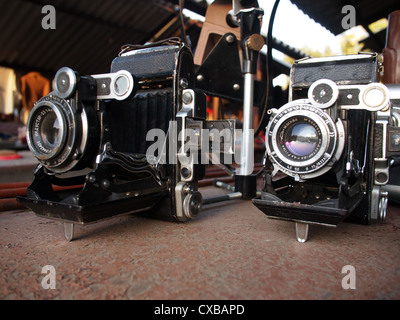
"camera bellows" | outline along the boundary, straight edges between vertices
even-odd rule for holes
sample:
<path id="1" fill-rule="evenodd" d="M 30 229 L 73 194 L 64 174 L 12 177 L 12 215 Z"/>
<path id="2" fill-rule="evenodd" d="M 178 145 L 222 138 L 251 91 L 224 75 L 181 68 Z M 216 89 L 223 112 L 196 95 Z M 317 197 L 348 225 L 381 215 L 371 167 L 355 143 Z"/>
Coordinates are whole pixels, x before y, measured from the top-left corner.
<path id="1" fill-rule="evenodd" d="M 144 92 L 138 93 L 132 100 L 120 102 L 111 101 L 106 107 L 106 111 L 110 116 L 110 123 L 112 135 L 112 143 L 116 151 L 130 153 L 141 154 L 145 154 L 150 145 L 155 142 L 146 142 L 146 136 L 149 131 L 156 128 L 166 132 L 168 131 L 169 123 L 172 119 L 173 115 L 173 107 L 172 90 L 163 90 L 152 93 Z"/>

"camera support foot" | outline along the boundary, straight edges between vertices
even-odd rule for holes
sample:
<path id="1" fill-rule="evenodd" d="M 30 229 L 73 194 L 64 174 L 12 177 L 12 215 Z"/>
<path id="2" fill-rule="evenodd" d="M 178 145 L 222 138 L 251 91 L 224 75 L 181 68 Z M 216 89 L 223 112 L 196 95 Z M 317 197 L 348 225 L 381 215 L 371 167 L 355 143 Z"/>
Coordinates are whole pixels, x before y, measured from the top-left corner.
<path id="1" fill-rule="evenodd" d="M 64 234 L 67 241 L 70 242 L 73 240 L 74 234 L 74 224 L 70 223 L 64 223 Z"/>
<path id="2" fill-rule="evenodd" d="M 309 224 L 297 223 L 295 223 L 296 233 L 296 237 L 299 243 L 304 243 L 307 241 L 308 237 Z"/>

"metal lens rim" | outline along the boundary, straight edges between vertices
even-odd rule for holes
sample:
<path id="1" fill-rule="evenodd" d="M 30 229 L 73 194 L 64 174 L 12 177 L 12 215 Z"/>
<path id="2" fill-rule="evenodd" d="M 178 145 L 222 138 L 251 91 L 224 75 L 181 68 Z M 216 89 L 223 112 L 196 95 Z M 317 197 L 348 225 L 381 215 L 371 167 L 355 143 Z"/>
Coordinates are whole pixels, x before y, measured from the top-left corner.
<path id="1" fill-rule="evenodd" d="M 112 89 L 115 95 L 120 97 L 124 97 L 129 93 L 131 92 L 132 82 L 131 80 L 126 74 L 122 73 L 116 76 L 112 84 Z M 118 91 L 116 88 L 120 79 L 124 79 L 125 80 L 127 84 L 125 90 L 121 91 Z"/>
<path id="2" fill-rule="evenodd" d="M 267 152 L 272 162 L 278 166 L 280 170 L 293 177 L 298 176 L 302 178 L 314 177 L 324 173 L 329 169 L 328 165 L 333 157 L 339 157 L 342 151 L 343 145 L 344 133 L 338 134 L 338 131 L 341 127 L 339 121 L 339 129 L 329 115 L 320 109 L 312 105 L 309 100 L 304 99 L 291 102 L 281 107 L 271 119 L 267 127 Z M 290 118 L 295 116 L 304 116 L 310 118 L 319 126 L 323 140 L 317 154 L 305 161 L 293 161 L 286 156 L 280 150 L 278 146 L 278 134 L 281 126 Z"/>
<path id="3" fill-rule="evenodd" d="M 338 85 L 337 87 L 336 83 L 331 80 L 327 79 L 321 79 L 319 80 L 314 82 L 310 87 L 308 93 L 308 97 L 312 104 L 320 108 L 327 108 L 331 107 L 337 100 L 339 95 Z M 321 103 L 317 102 L 313 96 L 314 91 L 320 84 L 324 84 L 330 87 L 332 91 L 332 95 L 330 100 L 325 103 Z"/>
<path id="4" fill-rule="evenodd" d="M 66 129 L 67 127 L 66 120 L 61 108 L 57 106 L 54 102 L 46 101 L 42 101 L 37 104 L 31 112 L 27 124 L 27 139 L 28 145 L 35 157 L 42 161 L 50 160 L 58 155 L 63 149 L 65 145 L 67 133 Z M 53 148 L 51 152 L 49 153 L 42 152 L 40 146 L 37 145 L 37 139 L 34 138 L 40 135 L 39 130 L 40 132 L 41 119 L 37 120 L 38 116 L 39 116 L 41 111 L 49 108 L 55 113 L 60 125 L 59 132 L 59 139 L 57 147 Z M 40 140 L 42 144 L 42 140 L 40 139 Z"/>
<path id="5" fill-rule="evenodd" d="M 67 67 L 66 67 L 59 69 L 54 79 L 53 83 L 54 89 L 59 97 L 63 99 L 67 99 L 70 98 L 75 91 L 76 89 L 77 80 L 75 72 L 71 69 Z M 68 76 L 69 80 L 69 87 L 67 91 L 63 92 L 61 92 L 58 86 L 58 78 L 64 73 Z"/>
<path id="6" fill-rule="evenodd" d="M 368 110 L 374 111 L 378 111 L 382 109 L 389 104 L 389 93 L 387 87 L 380 83 L 372 83 L 367 86 L 367 87 L 364 92 L 361 93 L 361 100 L 368 108 Z M 369 100 L 368 95 L 374 91 L 380 92 L 383 96 L 383 99 L 377 104 L 378 103 L 373 103 Z"/>

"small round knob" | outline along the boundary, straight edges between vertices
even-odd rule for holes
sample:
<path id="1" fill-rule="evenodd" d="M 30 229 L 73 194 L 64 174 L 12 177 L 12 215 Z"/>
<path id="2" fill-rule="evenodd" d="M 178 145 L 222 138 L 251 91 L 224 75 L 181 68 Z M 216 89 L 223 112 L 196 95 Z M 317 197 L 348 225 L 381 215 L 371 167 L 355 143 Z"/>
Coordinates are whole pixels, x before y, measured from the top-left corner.
<path id="1" fill-rule="evenodd" d="M 259 34 L 253 34 L 248 38 L 247 43 L 248 48 L 254 51 L 260 51 L 263 47 L 265 44 L 264 38 Z"/>
<path id="2" fill-rule="evenodd" d="M 183 204 L 183 208 L 184 214 L 188 219 L 194 219 L 200 212 L 202 208 L 203 204 L 203 199 L 201 193 L 197 191 L 194 192 L 189 194 L 185 197 Z"/>

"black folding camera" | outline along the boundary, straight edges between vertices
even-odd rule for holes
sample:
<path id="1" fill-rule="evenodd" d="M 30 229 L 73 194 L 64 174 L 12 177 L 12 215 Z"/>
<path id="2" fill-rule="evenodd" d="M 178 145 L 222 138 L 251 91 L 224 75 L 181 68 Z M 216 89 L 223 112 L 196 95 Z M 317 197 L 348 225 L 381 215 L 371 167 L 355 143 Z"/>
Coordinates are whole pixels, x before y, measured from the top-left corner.
<path id="1" fill-rule="evenodd" d="M 265 184 L 260 197 L 253 200 L 254 204 L 269 217 L 296 222 L 296 232 L 298 226 L 305 225 L 304 236 L 298 235 L 298 241 L 306 241 L 309 224 L 318 224 L 334 226 L 345 219 L 368 224 L 372 220 L 385 219 L 388 199 L 388 193 L 382 188 L 389 180 L 390 157 L 399 153 L 399 129 L 395 124 L 387 87 L 379 83 L 379 68 L 378 57 L 375 53 L 323 58 L 309 58 L 298 61 L 292 66 L 289 98 L 290 102 L 278 109 L 270 110 L 270 119 L 266 131 L 266 153 L 264 161 L 264 180 Z"/>
<path id="2" fill-rule="evenodd" d="M 66 236 L 70 241 L 72 224 L 85 224 L 127 212 L 148 211 L 150 216 L 171 221 L 184 221 L 194 218 L 202 208 L 202 197 L 198 190 L 198 180 L 204 176 L 206 166 L 199 161 L 199 153 L 189 152 L 185 144 L 197 149 L 202 143 L 202 130 L 212 127 L 234 128 L 230 122 L 206 122 L 206 96 L 194 89 L 195 76 L 192 52 L 179 41 L 170 41 L 164 44 L 136 48 L 126 47 L 120 55 L 113 61 L 110 74 L 87 76 L 82 76 L 67 67 L 59 70 L 54 80 L 54 91 L 36 103 L 27 124 L 27 138 L 30 149 L 39 162 L 34 179 L 25 197 L 20 197 L 19 201 L 34 211 L 37 215 L 66 222 Z M 160 147 L 152 155 L 147 152 L 154 143 L 156 135 L 151 134 L 152 130 L 166 134 L 157 137 L 162 141 L 156 141 Z M 191 146 L 186 134 L 188 130 L 199 137 L 195 146 Z"/>

